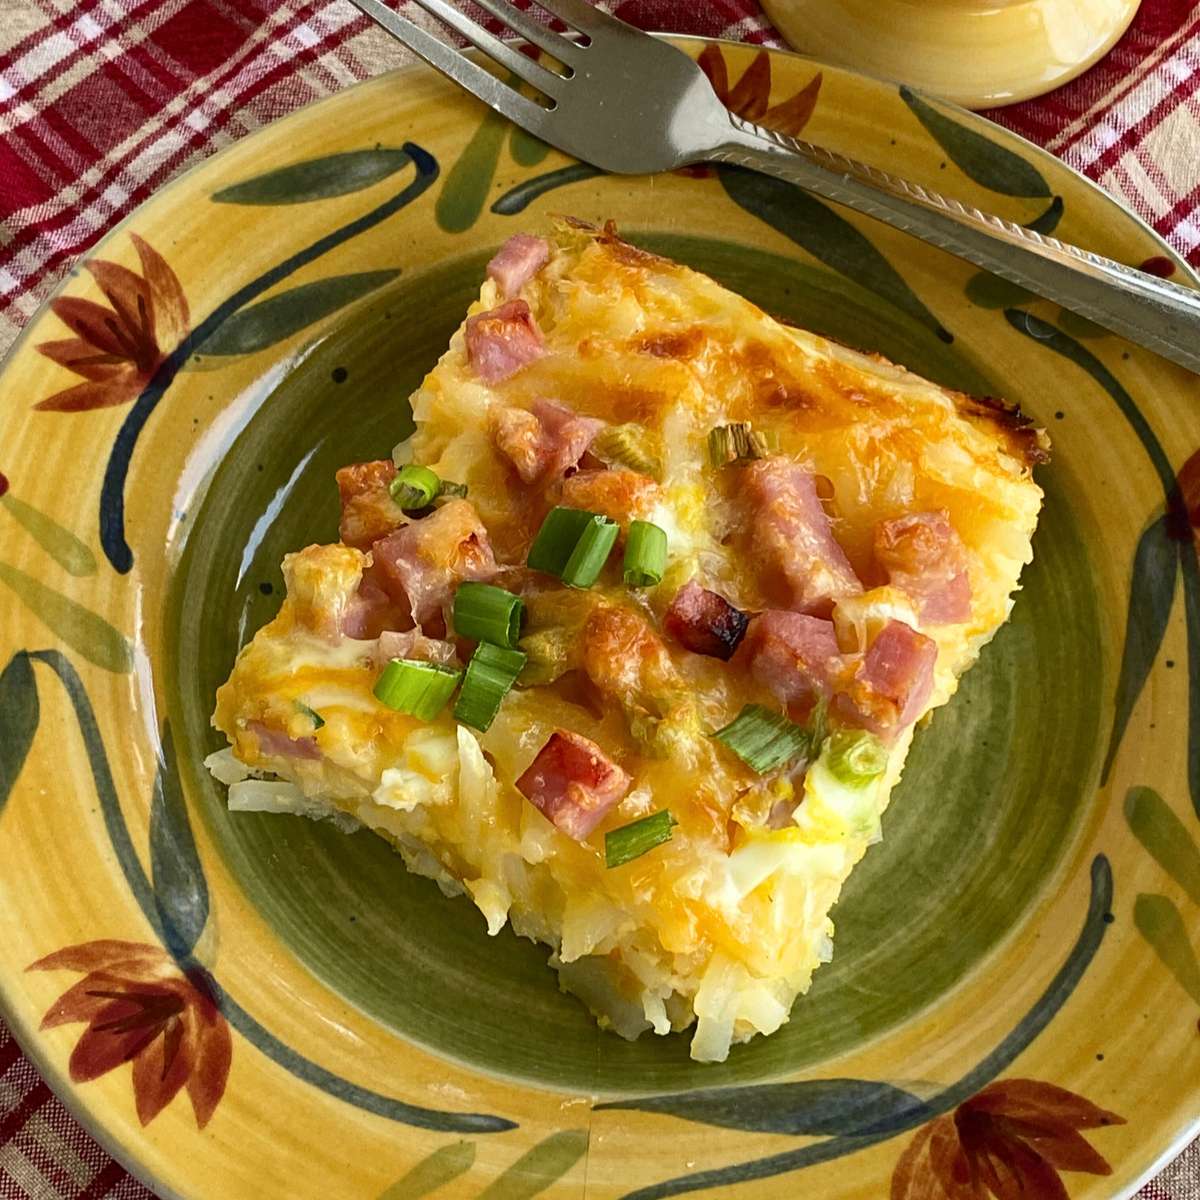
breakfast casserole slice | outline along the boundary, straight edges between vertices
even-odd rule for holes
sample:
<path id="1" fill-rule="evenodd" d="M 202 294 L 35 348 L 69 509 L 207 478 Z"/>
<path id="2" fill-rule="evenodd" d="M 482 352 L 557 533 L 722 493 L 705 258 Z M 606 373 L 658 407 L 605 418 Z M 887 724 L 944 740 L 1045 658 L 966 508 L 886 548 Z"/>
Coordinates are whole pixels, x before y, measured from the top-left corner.
<path id="1" fill-rule="evenodd" d="M 390 840 L 412 869 L 474 899 L 493 935 L 505 925 L 548 945 L 562 985 L 625 1038 L 694 1027 L 692 1057 L 722 1061 L 733 1043 L 777 1030 L 832 948 L 830 911 L 849 872 L 874 840 L 918 720 L 952 696 L 959 677 L 1008 616 L 1043 498 L 1031 468 L 1046 457 L 1046 436 L 1012 409 L 946 390 L 888 362 L 784 325 L 703 275 L 579 222 L 560 222 L 551 239 L 518 234 L 499 250 L 465 322 L 411 400 L 417 432 L 395 457 L 340 470 L 341 542 L 305 548 L 284 559 L 287 600 L 240 654 L 213 717 L 231 745 L 208 760 L 236 809 L 297 812 L 361 823 Z"/>

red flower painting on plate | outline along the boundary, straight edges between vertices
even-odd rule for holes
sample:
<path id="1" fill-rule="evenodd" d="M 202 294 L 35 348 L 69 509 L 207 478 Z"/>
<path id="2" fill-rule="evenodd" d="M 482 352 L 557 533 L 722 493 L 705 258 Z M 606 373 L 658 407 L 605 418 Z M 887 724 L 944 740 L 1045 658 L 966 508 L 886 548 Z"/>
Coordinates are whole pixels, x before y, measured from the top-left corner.
<path id="1" fill-rule="evenodd" d="M 1079 1131 L 1124 1123 L 1124 1119 L 1065 1089 L 1033 1080 L 1011 1079 L 994 1082 L 953 1111 L 922 1127 L 897 1164 L 892 1177 L 890 1200 L 1070 1200 L 1060 1172 L 1080 1172 L 1103 1176 L 1111 1173 L 1110 1165 Z"/>
<path id="2" fill-rule="evenodd" d="M 33 406 L 41 411 L 76 412 L 119 405 L 135 399 L 167 356 L 189 332 L 189 306 L 178 278 L 162 256 L 136 233 L 130 235 L 141 264 L 141 274 L 110 261 L 96 260 L 85 263 L 110 307 L 84 298 L 63 296 L 53 301 L 50 308 L 75 336 L 37 344 L 37 350 L 86 381 L 56 393 Z"/>
<path id="3" fill-rule="evenodd" d="M 194 973 L 184 974 L 164 950 L 152 945 L 112 940 L 99 940 L 68 947 L 33 963 L 28 970 L 74 970 L 85 977 L 68 989 L 45 1014 L 42 1029 L 80 1021 L 87 1024 L 69 1059 L 70 1078 L 77 1083 L 95 1079 L 131 1061 L 137 1115 L 145 1126 L 185 1087 L 199 1128 L 206 1126 L 224 1093 L 231 1063 L 232 1041 L 229 1028 L 204 981 Z"/>

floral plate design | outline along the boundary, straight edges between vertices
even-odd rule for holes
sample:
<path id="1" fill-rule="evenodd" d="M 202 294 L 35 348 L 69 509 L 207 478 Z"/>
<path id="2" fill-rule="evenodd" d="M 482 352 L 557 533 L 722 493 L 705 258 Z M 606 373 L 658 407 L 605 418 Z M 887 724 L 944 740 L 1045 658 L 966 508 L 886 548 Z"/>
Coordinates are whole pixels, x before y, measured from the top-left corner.
<path id="1" fill-rule="evenodd" d="M 563 158 L 418 68 L 360 85 L 271 126 L 179 178 L 100 244 L 23 335 L 0 371 L 0 996 L 4 1016 L 54 1088 L 107 1146 L 163 1196 L 649 1200 L 683 1194 L 859 1200 L 1107 1200 L 1128 1194 L 1195 1131 L 1200 1105 L 1200 388 L 1196 378 L 965 264 L 769 179 L 726 167 L 624 179 Z M 476 912 L 410 875 L 379 840 L 292 818 L 230 813 L 200 762 L 216 743 L 207 714 L 235 652 L 279 606 L 283 552 L 336 534 L 335 466 L 383 453 L 412 430 L 406 398 L 458 322 L 497 243 L 560 212 L 615 221 L 631 239 L 695 265 L 784 318 L 897 360 L 952 387 L 1016 400 L 1052 432 L 1045 514 L 1012 619 L 916 743 L 884 831 L 836 907 L 837 952 L 779 1034 L 735 1049 L 725 1065 L 691 1064 L 682 1038 L 617 1040 L 556 989 L 542 951 L 506 934 L 488 940 Z M 1117 203 L 1048 156 L 966 112 L 805 57 L 687 40 L 730 107 L 1121 259 L 1193 283 L 1186 267 Z"/>

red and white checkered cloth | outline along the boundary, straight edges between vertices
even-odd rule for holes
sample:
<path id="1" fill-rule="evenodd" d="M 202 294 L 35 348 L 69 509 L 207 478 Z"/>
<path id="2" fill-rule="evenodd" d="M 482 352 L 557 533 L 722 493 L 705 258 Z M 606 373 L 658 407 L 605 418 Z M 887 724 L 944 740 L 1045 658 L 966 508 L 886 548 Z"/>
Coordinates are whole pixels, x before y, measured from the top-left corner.
<path id="1" fill-rule="evenodd" d="M 408 60 L 404 51 L 343 0 L 0 0 L 0 352 L 4 351 L 70 265 L 111 226 L 182 168 L 307 102 Z M 1195 0 L 1145 0 L 1133 27 L 1105 60 L 1072 84 L 1040 99 L 988 114 L 1054 152 L 1123 198 L 1194 263 L 1200 266 L 1200 7 Z M 0 1024 L 0 1200 L 152 1200 L 151 1193 L 130 1177 L 73 1121 Z M 754 0 L 602 0 L 604 6 L 642 27 L 781 45 Z M 1140 1194 L 1140 1200 L 1200 1200 L 1199 1142 Z"/>

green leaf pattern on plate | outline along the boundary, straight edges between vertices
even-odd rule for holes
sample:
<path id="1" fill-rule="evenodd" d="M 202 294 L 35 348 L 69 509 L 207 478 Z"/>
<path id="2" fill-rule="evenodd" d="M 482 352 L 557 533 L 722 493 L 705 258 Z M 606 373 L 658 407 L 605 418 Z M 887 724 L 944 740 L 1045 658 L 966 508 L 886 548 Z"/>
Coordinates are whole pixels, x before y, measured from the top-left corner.
<path id="1" fill-rule="evenodd" d="M 79 538 L 40 510 L 20 499 L 11 492 L 6 492 L 0 498 L 0 507 L 8 511 L 47 553 L 51 555 L 62 568 L 75 577 L 93 576 L 97 570 L 97 562 L 93 553 Z"/>
<path id="2" fill-rule="evenodd" d="M 36 683 L 28 656 L 23 652 L 15 655 L 0 674 L 0 813 L 2 813 L 19 775 L 38 727 L 40 712 Z"/>
<path id="3" fill-rule="evenodd" d="M 1184 890 L 1193 903 L 1200 905 L 1200 850 L 1182 821 L 1155 790 L 1145 786 L 1130 788 L 1125 801 L 1125 813 L 1130 829 L 1155 860 Z"/>
<path id="4" fill-rule="evenodd" d="M 816 1079 L 777 1084 L 694 1090 L 690 1092 L 597 1104 L 596 1109 L 630 1109 L 668 1114 L 688 1120 L 745 1131 L 814 1136 L 853 1135 L 902 1118 L 916 1118 L 925 1107 L 923 1100 L 913 1094 L 886 1083 L 856 1079 Z"/>
<path id="5" fill-rule="evenodd" d="M 1015 197 L 1049 197 L 1051 189 L 1043 176 L 1031 163 L 997 141 L 958 122 L 911 90 L 903 85 L 900 89 L 901 98 L 928 132 L 943 149 L 952 162 L 973 181 L 994 192 Z"/>
<path id="6" fill-rule="evenodd" d="M 203 356 L 227 356 L 253 353 L 272 346 L 381 287 L 399 275 L 399 268 L 330 277 L 298 286 L 237 311 L 196 347 Z"/>
<path id="7" fill-rule="evenodd" d="M 1102 782 L 1108 779 L 1131 715 L 1144 686 L 1164 638 L 1176 590 L 1177 572 L 1177 544 L 1172 540 L 1168 517 L 1160 516 L 1147 527 L 1138 542 L 1131 575 L 1126 631 L 1109 745 L 1102 772 Z"/>
<path id="8" fill-rule="evenodd" d="M 0 563 L 0 582 L 7 586 L 49 629 L 86 659 L 108 671 L 123 673 L 130 671 L 133 665 L 133 653 L 129 642 L 106 621 L 95 613 L 14 567 Z"/>
<path id="9" fill-rule="evenodd" d="M 404 149 L 377 147 L 373 149 L 346 152 L 297 163 L 258 175 L 215 192 L 211 198 L 214 202 L 226 204 L 268 206 L 305 203 L 341 196 L 365 189 L 402 170 L 411 161 Z"/>
<path id="10" fill-rule="evenodd" d="M 1178 907 L 1167 896 L 1143 893 L 1138 896 L 1134 908 L 1134 923 L 1139 932 L 1179 983 L 1196 1003 L 1200 1005 L 1200 963 L 1190 942 L 1186 926 Z"/>
<path id="11" fill-rule="evenodd" d="M 438 1149 L 419 1162 L 402 1177 L 383 1191 L 376 1200 L 418 1200 L 464 1174 L 473 1166 L 476 1155 L 475 1142 L 461 1140 Z"/>
<path id="12" fill-rule="evenodd" d="M 566 1174 L 587 1153 L 589 1134 L 581 1129 L 555 1133 L 544 1139 L 523 1155 L 492 1182 L 479 1195 L 478 1200 L 527 1200 L 539 1194 Z"/>

